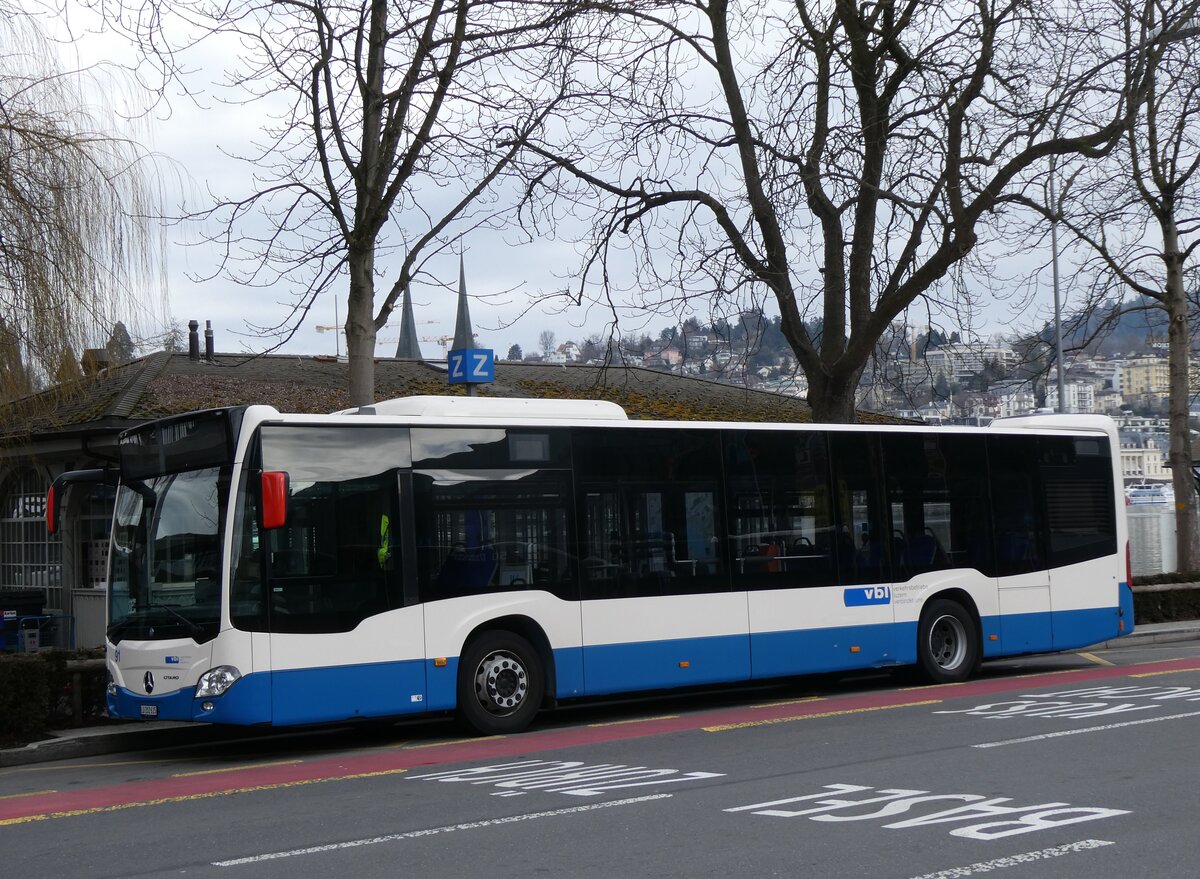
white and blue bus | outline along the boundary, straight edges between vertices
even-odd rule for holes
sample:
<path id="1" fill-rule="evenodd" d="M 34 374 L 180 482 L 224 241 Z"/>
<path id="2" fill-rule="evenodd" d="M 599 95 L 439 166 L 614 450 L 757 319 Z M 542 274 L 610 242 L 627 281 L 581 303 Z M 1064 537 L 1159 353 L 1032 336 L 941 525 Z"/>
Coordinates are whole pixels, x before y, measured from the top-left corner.
<path id="1" fill-rule="evenodd" d="M 934 682 L 962 681 L 988 658 L 1083 647 L 1133 630 L 1118 438 L 1112 421 L 1101 416 L 1033 416 L 982 428 L 631 421 L 615 403 L 414 396 L 328 416 L 285 415 L 266 405 L 212 410 L 152 422 L 122 434 L 108 586 L 108 709 L 113 716 L 247 724 L 293 725 L 453 711 L 482 734 L 526 728 L 540 708 L 578 698 L 859 669 L 917 665 Z M 81 474 L 66 474 L 52 492 Z"/>

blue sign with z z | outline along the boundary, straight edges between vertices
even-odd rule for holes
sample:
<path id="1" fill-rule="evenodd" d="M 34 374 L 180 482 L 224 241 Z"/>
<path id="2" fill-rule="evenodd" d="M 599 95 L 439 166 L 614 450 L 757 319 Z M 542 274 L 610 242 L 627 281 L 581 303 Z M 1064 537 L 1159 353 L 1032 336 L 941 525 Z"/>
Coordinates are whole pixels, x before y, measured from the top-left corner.
<path id="1" fill-rule="evenodd" d="M 447 352 L 448 380 L 450 384 L 458 384 L 493 383 L 495 378 L 494 353 L 493 349 L 458 349 Z"/>

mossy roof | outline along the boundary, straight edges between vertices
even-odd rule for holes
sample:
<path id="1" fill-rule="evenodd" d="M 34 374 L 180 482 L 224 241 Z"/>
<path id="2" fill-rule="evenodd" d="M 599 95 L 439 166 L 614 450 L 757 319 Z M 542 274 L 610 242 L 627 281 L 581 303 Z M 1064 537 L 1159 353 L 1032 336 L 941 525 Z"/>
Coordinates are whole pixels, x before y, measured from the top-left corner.
<path id="1" fill-rule="evenodd" d="M 327 413 L 350 407 L 347 363 L 328 356 L 220 354 L 211 361 L 191 361 L 186 353 L 158 352 L 71 384 L 60 386 L 0 408 L 0 436 L 12 438 L 95 429 L 116 429 L 147 420 L 195 410 L 235 405 L 268 404 L 285 413 Z M 496 383 L 477 387 L 481 396 L 593 399 L 607 400 L 622 405 L 631 419 L 777 422 L 811 422 L 808 403 L 794 397 L 639 367 L 498 362 L 495 367 Z M 423 394 L 465 394 L 465 387 L 448 385 L 444 362 L 379 358 L 376 362 L 376 397 L 380 400 Z M 897 419 L 860 412 L 860 422 L 893 422 Z"/>

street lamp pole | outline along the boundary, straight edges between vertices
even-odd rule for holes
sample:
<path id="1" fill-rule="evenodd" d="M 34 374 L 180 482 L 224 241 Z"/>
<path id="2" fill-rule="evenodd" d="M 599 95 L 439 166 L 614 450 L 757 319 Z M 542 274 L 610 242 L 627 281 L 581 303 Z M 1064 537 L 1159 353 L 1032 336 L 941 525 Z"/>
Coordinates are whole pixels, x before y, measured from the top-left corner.
<path id="1" fill-rule="evenodd" d="M 1065 412 L 1065 386 L 1062 333 L 1060 285 L 1058 258 L 1058 222 L 1057 218 L 1059 209 L 1055 188 L 1055 161 L 1052 155 L 1049 182 L 1050 205 L 1053 212 L 1051 224 L 1052 280 L 1054 304 L 1055 343 L 1057 374 L 1058 400 L 1057 410 L 1060 414 Z"/>

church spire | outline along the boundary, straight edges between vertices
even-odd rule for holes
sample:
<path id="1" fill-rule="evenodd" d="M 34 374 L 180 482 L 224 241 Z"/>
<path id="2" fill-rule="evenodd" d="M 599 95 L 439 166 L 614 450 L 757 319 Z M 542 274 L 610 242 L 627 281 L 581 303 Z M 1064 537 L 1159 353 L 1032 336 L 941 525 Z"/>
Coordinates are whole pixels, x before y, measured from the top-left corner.
<path id="1" fill-rule="evenodd" d="M 409 286 L 405 285 L 402 294 L 402 320 L 398 345 L 395 357 L 399 359 L 423 359 L 420 349 L 418 338 L 416 333 Z"/>
<path id="2" fill-rule="evenodd" d="M 460 273 L 458 305 L 453 350 L 470 349 L 474 348 L 474 335 L 471 324 L 465 279 L 465 271 L 462 254 L 460 252 Z"/>

